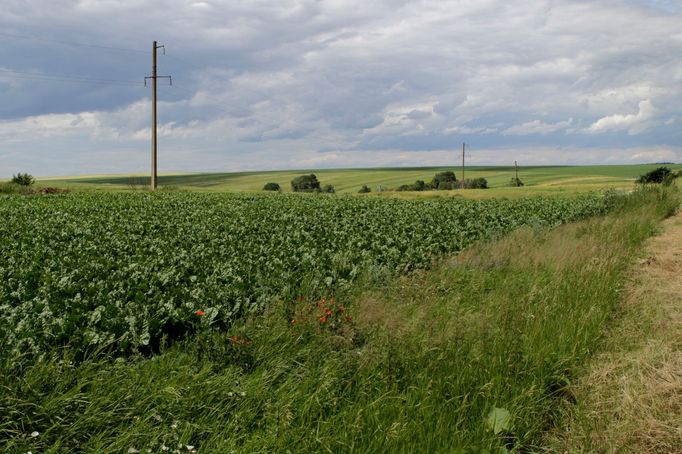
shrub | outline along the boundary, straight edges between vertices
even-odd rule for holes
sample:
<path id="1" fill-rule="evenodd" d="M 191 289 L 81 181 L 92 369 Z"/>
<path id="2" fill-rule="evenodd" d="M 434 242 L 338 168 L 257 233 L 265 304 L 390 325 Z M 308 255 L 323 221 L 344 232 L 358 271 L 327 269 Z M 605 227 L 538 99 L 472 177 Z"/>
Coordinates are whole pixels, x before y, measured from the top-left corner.
<path id="1" fill-rule="evenodd" d="M 417 180 L 414 184 L 410 185 L 402 185 L 396 189 L 398 190 L 396 191 L 424 191 L 432 188 L 428 185 L 422 180 Z"/>
<path id="2" fill-rule="evenodd" d="M 468 186 L 472 189 L 487 189 L 488 187 L 487 181 L 485 178 L 479 177 L 480 178 L 475 178 L 471 180 L 470 181 L 470 186 Z"/>
<path id="3" fill-rule="evenodd" d="M 359 191 L 357 192 L 362 193 L 370 193 L 371 191 L 371 190 L 367 185 L 363 185 Z"/>
<path id="4" fill-rule="evenodd" d="M 671 183 L 674 178 L 676 177 L 670 168 L 664 167 L 660 167 L 642 175 L 638 178 L 637 183 L 643 184 L 654 183 Z"/>
<path id="5" fill-rule="evenodd" d="M 459 182 L 458 186 L 463 189 L 487 189 L 488 187 L 486 178 L 478 177 L 480 178 L 468 179 Z"/>
<path id="6" fill-rule="evenodd" d="M 334 188 L 331 184 L 326 184 L 328 185 L 323 186 L 321 190 L 321 192 L 326 193 L 335 193 L 335 189 Z"/>
<path id="7" fill-rule="evenodd" d="M 448 190 L 457 189 L 458 187 L 458 182 L 456 181 L 444 181 L 446 182 L 441 182 L 439 183 L 437 188 L 433 188 L 435 189 L 442 190 Z"/>
<path id="8" fill-rule="evenodd" d="M 438 189 L 440 190 L 447 189 L 454 189 L 456 186 L 457 179 L 453 171 L 444 171 L 436 174 L 429 185 L 434 189 Z"/>
<path id="9" fill-rule="evenodd" d="M 295 178 L 291 181 L 291 185 L 293 192 L 313 192 L 316 190 L 320 191 L 320 184 L 315 174 L 311 174 L 309 175 L 303 175 Z"/>
<path id="10" fill-rule="evenodd" d="M 277 191 L 277 192 L 281 191 L 280 185 L 277 183 L 273 182 L 269 182 L 265 184 L 263 188 L 264 191 Z"/>
<path id="11" fill-rule="evenodd" d="M 30 186 L 35 183 L 35 178 L 31 175 L 27 173 L 21 174 L 23 173 L 19 173 L 15 175 L 13 175 L 12 182 L 21 186 Z"/>
<path id="12" fill-rule="evenodd" d="M 512 176 L 510 185 L 513 187 L 520 187 L 524 186 L 524 184 L 521 179 L 520 179 L 516 177 L 513 177 Z"/>

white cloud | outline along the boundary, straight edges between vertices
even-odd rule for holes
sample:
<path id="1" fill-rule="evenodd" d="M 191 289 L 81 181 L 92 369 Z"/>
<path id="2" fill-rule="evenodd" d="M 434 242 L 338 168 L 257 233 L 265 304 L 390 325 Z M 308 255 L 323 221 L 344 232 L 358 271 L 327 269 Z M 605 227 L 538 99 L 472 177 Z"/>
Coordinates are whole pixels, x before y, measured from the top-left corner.
<path id="1" fill-rule="evenodd" d="M 655 109 L 650 100 L 643 100 L 638 104 L 638 114 L 615 114 L 601 118 L 592 124 L 587 130 L 589 133 L 601 133 L 605 132 L 627 130 L 629 134 L 636 134 L 644 132 L 649 126 L 648 122 L 654 115 Z"/>
<path id="2" fill-rule="evenodd" d="M 678 162 L 682 161 L 682 154 L 679 149 L 673 149 L 665 147 L 656 147 L 656 148 L 637 151 L 630 156 L 629 160 L 638 163 L 644 162 L 648 163 L 661 162 Z"/>
<path id="3" fill-rule="evenodd" d="M 134 127 L 140 127 L 148 121 L 150 109 L 149 102 L 137 102 L 111 112 L 101 111 L 36 115 L 13 120 L 0 120 L 0 137 L 6 140 L 11 140 L 19 142 L 29 142 L 39 138 L 68 137 L 76 137 L 84 139 L 106 140 L 135 138 Z"/>
<path id="4" fill-rule="evenodd" d="M 573 123 L 573 119 L 571 118 L 567 120 L 554 123 L 546 123 L 540 120 L 534 120 L 518 125 L 513 126 L 503 131 L 503 134 L 514 135 L 547 134 L 559 131 L 566 131 Z"/>

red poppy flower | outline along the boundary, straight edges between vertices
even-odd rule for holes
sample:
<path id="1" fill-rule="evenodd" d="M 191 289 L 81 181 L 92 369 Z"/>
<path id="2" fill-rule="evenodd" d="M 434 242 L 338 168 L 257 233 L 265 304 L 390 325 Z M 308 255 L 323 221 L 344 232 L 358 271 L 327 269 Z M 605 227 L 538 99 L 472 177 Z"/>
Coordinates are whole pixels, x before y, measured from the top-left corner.
<path id="1" fill-rule="evenodd" d="M 235 335 L 234 335 L 230 337 L 231 343 L 234 345 L 236 345 L 238 341 L 238 337 Z"/>
<path id="2" fill-rule="evenodd" d="M 201 310 L 197 310 L 196 313 L 197 316 L 203 316 L 204 314 L 205 313 Z"/>

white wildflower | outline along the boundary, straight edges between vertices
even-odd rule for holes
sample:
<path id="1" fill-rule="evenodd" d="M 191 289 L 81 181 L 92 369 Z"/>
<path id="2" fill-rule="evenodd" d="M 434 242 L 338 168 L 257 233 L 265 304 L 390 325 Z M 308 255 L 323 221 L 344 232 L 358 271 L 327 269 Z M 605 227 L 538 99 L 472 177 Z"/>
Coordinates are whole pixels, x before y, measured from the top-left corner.
<path id="1" fill-rule="evenodd" d="M 34 431 L 29 435 L 34 438 L 38 437 L 40 433 L 38 431 Z"/>
<path id="2" fill-rule="evenodd" d="M 129 453 L 127 454 L 135 454 L 139 453 L 139 450 L 133 447 L 130 447 L 127 452 Z"/>

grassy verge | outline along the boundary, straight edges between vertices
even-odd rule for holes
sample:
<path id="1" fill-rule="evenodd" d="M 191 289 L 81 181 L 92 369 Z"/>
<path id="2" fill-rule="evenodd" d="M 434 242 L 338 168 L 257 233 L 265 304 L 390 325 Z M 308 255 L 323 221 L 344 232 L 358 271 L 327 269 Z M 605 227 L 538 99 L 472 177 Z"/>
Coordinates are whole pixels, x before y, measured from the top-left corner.
<path id="1" fill-rule="evenodd" d="M 628 272 L 628 285 L 601 351 L 582 367 L 571 386 L 580 404 L 568 410 L 559 428 L 549 434 L 548 442 L 554 452 L 635 452 L 639 453 L 682 452 L 682 334 L 682 231 L 682 212 L 663 223 L 663 232 L 647 243 L 644 258 L 634 263 Z"/>
<path id="2" fill-rule="evenodd" d="M 54 194 L 68 192 L 67 189 L 39 186 L 25 186 L 10 182 L 5 182 L 7 183 L 0 182 L 0 196 L 19 195 L 29 196 L 31 195 Z"/>
<path id="3" fill-rule="evenodd" d="M 628 197 L 616 213 L 551 230 L 526 228 L 498 241 L 479 245 L 432 270 L 381 283 L 381 276 L 370 276 L 351 293 L 335 295 L 335 300 L 282 302 L 258 317 L 245 320 L 229 332 L 206 332 L 167 347 L 159 355 L 110 360 L 103 354 L 75 363 L 76 351 L 56 351 L 39 361 L 3 358 L 0 370 L 0 449 L 9 452 L 161 452 L 192 452 L 471 452 L 539 449 L 546 433 L 556 422 L 562 407 L 576 398 L 569 385 L 576 371 L 599 345 L 622 294 L 625 270 L 646 239 L 656 232 L 661 219 L 675 211 L 677 195 L 667 189 L 647 189 Z"/>
<path id="4" fill-rule="evenodd" d="M 10 182 L 0 182 L 0 195 L 17 194 L 21 194 L 27 192 L 25 188 L 17 184 Z"/>

